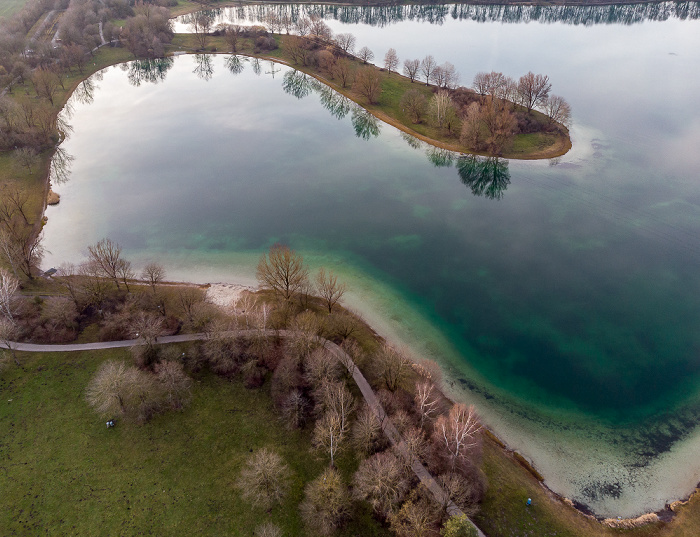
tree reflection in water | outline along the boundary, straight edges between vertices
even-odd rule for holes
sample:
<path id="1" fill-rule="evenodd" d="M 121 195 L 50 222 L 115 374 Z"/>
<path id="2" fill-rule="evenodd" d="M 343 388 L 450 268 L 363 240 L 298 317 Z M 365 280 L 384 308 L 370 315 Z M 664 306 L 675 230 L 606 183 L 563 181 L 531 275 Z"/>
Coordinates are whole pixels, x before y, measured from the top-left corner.
<path id="1" fill-rule="evenodd" d="M 129 62 L 121 65 L 123 69 L 128 71 L 127 77 L 130 84 L 137 87 L 146 82 L 154 84 L 165 80 L 167 73 L 174 65 L 174 60 L 171 56 L 166 58 L 140 59 Z"/>
<path id="2" fill-rule="evenodd" d="M 496 200 L 502 199 L 505 191 L 510 183 L 510 175 L 508 167 L 508 161 L 497 157 L 481 157 L 474 155 L 465 155 L 458 158 L 456 164 L 457 170 L 461 180 L 471 191 L 476 196 L 483 196 L 489 199 Z"/>

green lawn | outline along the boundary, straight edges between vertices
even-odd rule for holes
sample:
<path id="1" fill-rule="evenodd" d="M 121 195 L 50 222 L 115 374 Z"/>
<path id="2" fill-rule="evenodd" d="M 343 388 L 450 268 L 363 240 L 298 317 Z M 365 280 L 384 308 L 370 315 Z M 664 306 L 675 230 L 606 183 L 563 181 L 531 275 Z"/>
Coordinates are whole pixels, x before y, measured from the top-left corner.
<path id="1" fill-rule="evenodd" d="M 8 17 L 20 11 L 21 9 L 29 0 L 3 0 L 0 3 L 0 17 Z"/>
<path id="2" fill-rule="evenodd" d="M 36 534 L 50 530 L 52 534 L 91 535 L 251 535 L 255 526 L 268 520 L 279 524 L 287 536 L 306 534 L 297 512 L 305 483 L 319 475 L 327 463 L 324 456 L 309 453 L 309 432 L 288 431 L 280 425 L 266 389 L 245 390 L 239 382 L 231 382 L 206 374 L 195 381 L 192 404 L 183 412 L 165 414 L 142 426 L 121 422 L 112 430 L 84 402 L 84 387 L 103 359 L 128 357 L 128 351 L 115 351 L 37 355 L 22 354 L 23 370 L 12 365 L 0 374 L 0 485 L 3 507 L 0 511 L 0 526 L 4 534 Z M 242 502 L 234 485 L 241 466 L 250 452 L 268 445 L 279 451 L 294 473 L 292 490 L 284 505 L 266 512 Z M 353 521 L 340 535 L 389 535 L 388 531 L 377 524 L 363 506 L 356 506 Z M 353 472 L 357 461 L 347 455 L 338 463 L 346 476 Z"/>

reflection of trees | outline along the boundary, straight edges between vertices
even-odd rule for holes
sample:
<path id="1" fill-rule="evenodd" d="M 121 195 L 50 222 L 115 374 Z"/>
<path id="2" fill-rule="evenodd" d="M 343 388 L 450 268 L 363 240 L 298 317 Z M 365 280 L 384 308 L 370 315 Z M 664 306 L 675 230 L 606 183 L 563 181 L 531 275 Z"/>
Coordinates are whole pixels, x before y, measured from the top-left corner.
<path id="1" fill-rule="evenodd" d="M 342 119 L 350 112 L 352 105 L 352 101 L 348 98 L 324 84 L 319 84 L 318 92 L 321 104 L 335 117 L 338 119 Z"/>
<path id="2" fill-rule="evenodd" d="M 231 73 L 235 75 L 239 74 L 244 71 L 245 64 L 248 60 L 245 58 L 237 55 L 233 55 L 225 58 L 225 63 L 226 67 Z"/>
<path id="3" fill-rule="evenodd" d="M 422 147 L 423 143 L 421 140 L 407 133 L 401 131 L 400 134 L 403 140 L 407 142 L 409 146 L 415 149 L 419 149 Z"/>
<path id="4" fill-rule="evenodd" d="M 127 77 L 130 84 L 138 87 L 144 82 L 157 83 L 165 80 L 167 73 L 174 64 L 174 60 L 171 56 L 164 58 L 142 59 L 135 60 L 127 64 L 128 73 Z"/>
<path id="5" fill-rule="evenodd" d="M 58 185 L 66 182 L 70 177 L 72 163 L 75 157 L 68 154 L 64 148 L 58 145 L 51 161 L 50 172 L 50 179 L 53 184 Z"/>
<path id="6" fill-rule="evenodd" d="M 214 69 L 212 60 L 211 55 L 207 54 L 195 54 L 194 57 L 196 65 L 193 73 L 199 78 L 205 81 L 207 81 L 211 79 L 214 73 Z"/>
<path id="7" fill-rule="evenodd" d="M 547 23 L 558 22 L 575 25 L 616 24 L 634 24 L 646 21 L 660 21 L 673 19 L 700 19 L 700 2 L 661 2 L 641 4 L 556 6 L 488 5 L 455 4 L 451 5 L 419 4 L 399 6 L 315 5 L 283 4 L 244 6 L 226 9 L 219 14 L 219 21 L 236 23 L 243 22 L 263 23 L 271 13 L 279 17 L 286 16 L 294 20 L 312 15 L 327 19 L 333 19 L 348 24 L 364 24 L 381 27 L 404 21 L 415 21 L 441 24 L 450 19 L 507 23 L 536 22 Z"/>
<path id="8" fill-rule="evenodd" d="M 94 100 L 94 95 L 96 87 L 92 77 L 87 79 L 86 79 L 78 85 L 74 91 L 73 96 L 79 103 L 84 104 L 91 104 Z"/>
<path id="9" fill-rule="evenodd" d="M 432 164 L 437 167 L 448 167 L 452 166 L 455 155 L 452 151 L 434 146 L 430 146 L 426 151 L 426 155 Z"/>
<path id="10" fill-rule="evenodd" d="M 456 165 L 461 180 L 471 191 L 476 196 L 483 196 L 489 199 L 501 200 L 505 191 L 510 183 L 510 174 L 508 168 L 508 161 L 495 157 L 491 157 L 485 158 L 472 155 L 458 157 Z"/>
<path id="11" fill-rule="evenodd" d="M 356 136 L 366 140 L 379 135 L 380 129 L 379 120 L 369 112 L 360 106 L 355 106 L 352 110 L 351 121 L 355 131 Z"/>
<path id="12" fill-rule="evenodd" d="M 296 97 L 296 98 L 301 99 L 309 95 L 312 90 L 312 86 L 311 81 L 314 79 L 304 73 L 296 70 L 290 70 L 285 73 L 283 77 L 283 83 L 282 85 L 285 92 Z"/>
<path id="13" fill-rule="evenodd" d="M 253 58 L 251 64 L 252 62 L 252 67 L 255 74 L 259 76 L 261 73 L 261 66 L 259 58 Z"/>

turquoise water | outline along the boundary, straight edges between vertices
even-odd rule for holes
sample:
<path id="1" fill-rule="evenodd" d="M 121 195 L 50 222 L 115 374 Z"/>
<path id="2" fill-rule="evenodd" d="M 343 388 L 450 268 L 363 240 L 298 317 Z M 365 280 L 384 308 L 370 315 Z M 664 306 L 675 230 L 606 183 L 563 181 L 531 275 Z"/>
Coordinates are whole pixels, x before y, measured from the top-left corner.
<path id="1" fill-rule="evenodd" d="M 279 240 L 303 252 L 313 266 L 326 265 L 342 273 L 355 292 L 351 303 L 415 351 L 439 359 L 449 371 L 455 393 L 479 403 L 486 420 L 541 468 L 551 486 L 604 514 L 633 514 L 687 493 L 700 478 L 700 470 L 685 460 L 694 449 L 699 372 L 698 306 L 700 123 L 698 108 L 700 26 L 696 20 L 673 19 L 629 25 L 503 24 L 446 19 L 440 27 L 409 19 L 383 28 L 330 22 L 358 35 L 378 51 L 382 39 L 407 57 L 430 53 L 456 64 L 466 78 L 476 70 L 496 68 L 514 76 L 531 69 L 550 74 L 555 92 L 564 95 L 574 108 L 573 151 L 554 162 L 485 161 L 437 152 L 374 120 L 341 97 L 288 68 L 222 56 L 184 56 L 143 70 L 133 64 L 104 70 L 90 99 L 73 102 L 73 135 L 62 146 L 74 158 L 70 180 L 59 187 L 61 205 L 47 210 L 48 265 L 80 260 L 87 245 L 107 236 L 121 243 L 136 265 L 154 257 L 163 261 L 173 277 L 203 281 L 252 278 L 258 255 Z M 438 35 L 455 40 L 440 50 Z"/>

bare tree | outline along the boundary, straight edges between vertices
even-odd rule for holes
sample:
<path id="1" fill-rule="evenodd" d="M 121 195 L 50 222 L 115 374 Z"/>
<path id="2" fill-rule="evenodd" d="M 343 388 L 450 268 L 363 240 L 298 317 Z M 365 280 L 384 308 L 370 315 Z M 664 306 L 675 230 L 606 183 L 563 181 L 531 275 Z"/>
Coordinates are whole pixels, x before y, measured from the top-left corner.
<path id="1" fill-rule="evenodd" d="M 374 411 L 365 403 L 361 407 L 358 413 L 352 429 L 352 439 L 353 447 L 363 455 L 367 456 L 372 454 L 382 447 L 383 434 L 380 422 Z"/>
<path id="2" fill-rule="evenodd" d="M 264 509 L 268 509 L 282 501 L 288 492 L 291 475 L 289 468 L 284 462 L 280 455 L 266 448 L 262 448 L 250 456 L 241 472 L 237 486 L 245 500 Z"/>
<path id="3" fill-rule="evenodd" d="M 37 68 L 32 75 L 32 81 L 34 85 L 36 93 L 40 96 L 48 100 L 53 107 L 54 104 L 54 98 L 59 90 L 59 86 L 61 85 L 61 81 L 57 74 L 50 70 L 41 68 Z"/>
<path id="4" fill-rule="evenodd" d="M 239 25 L 227 25 L 224 31 L 224 36 L 227 43 L 231 47 L 231 52 L 235 54 L 237 51 L 238 43 L 241 37 L 243 32 L 243 28 Z"/>
<path id="5" fill-rule="evenodd" d="M 478 433 L 482 428 L 473 405 L 468 407 L 462 403 L 455 403 L 448 414 L 440 416 L 436 421 L 433 436 L 435 442 L 440 448 L 448 460 L 450 466 L 453 472 L 459 466 L 468 461 L 471 451 L 479 445 Z"/>
<path id="6" fill-rule="evenodd" d="M 326 468 L 322 474 L 305 486 L 305 497 L 299 508 L 305 524 L 310 532 L 325 536 L 333 534 L 350 514 L 351 500 L 349 492 L 339 472 L 333 468 Z"/>
<path id="7" fill-rule="evenodd" d="M 11 267 L 16 276 L 19 269 L 30 281 L 34 278 L 33 272 L 40 264 L 44 253 L 43 232 L 35 233 L 33 227 L 14 219 L 4 222 L 4 226 L 0 227 L 0 254 Z"/>
<path id="8" fill-rule="evenodd" d="M 364 46 L 365 47 L 362 47 L 358 53 L 358 58 L 360 59 L 366 64 L 374 59 L 374 54 L 368 47 Z"/>
<path id="9" fill-rule="evenodd" d="M 210 11 L 202 10 L 191 14 L 186 17 L 186 20 L 195 37 L 200 49 L 204 49 L 207 44 L 208 38 L 212 30 L 215 21 L 213 13 Z"/>
<path id="10" fill-rule="evenodd" d="M 93 378 L 89 382 L 86 393 L 86 398 L 89 404 L 103 417 L 123 416 L 127 417 L 140 416 L 146 407 L 150 407 L 156 404 L 157 397 L 155 393 L 153 379 L 150 375 L 122 362 L 110 360 L 102 364 Z"/>
<path id="11" fill-rule="evenodd" d="M 352 54 L 356 43 L 356 39 L 354 35 L 350 33 L 340 33 L 335 36 L 335 42 L 340 49 L 347 54 Z"/>
<path id="12" fill-rule="evenodd" d="M 11 353 L 15 363 L 19 368 L 21 365 L 15 351 L 15 341 L 19 335 L 19 330 L 16 324 L 10 319 L 6 317 L 0 317 L 0 341 Z"/>
<path id="13" fill-rule="evenodd" d="M 153 293 L 157 292 L 156 291 L 156 286 L 164 280 L 165 276 L 165 271 L 164 267 L 160 263 L 154 262 L 149 262 L 144 268 L 141 273 L 141 277 L 148 282 L 151 286 Z"/>
<path id="14" fill-rule="evenodd" d="M 571 122 L 571 108 L 567 101 L 562 97 L 554 95 L 550 95 L 542 103 L 545 113 L 548 117 L 550 123 L 555 122 L 560 123 L 568 128 Z"/>
<path id="15" fill-rule="evenodd" d="M 353 492 L 358 499 L 368 501 L 373 508 L 375 512 L 386 518 L 398 507 L 408 490 L 409 484 L 404 476 L 402 464 L 392 452 L 380 452 L 361 462 L 353 478 Z"/>
<path id="16" fill-rule="evenodd" d="M 414 490 L 409 497 L 404 503 L 399 511 L 390 517 L 391 529 L 400 537 L 432 537 L 436 535 L 435 527 L 438 521 L 435 511 L 434 505 L 425 493 L 421 494 Z"/>
<path id="17" fill-rule="evenodd" d="M 432 55 L 428 55 L 421 61 L 420 68 L 421 73 L 426 79 L 426 85 L 429 85 L 429 81 L 432 79 L 433 72 L 437 66 L 437 63 Z"/>
<path id="18" fill-rule="evenodd" d="M 451 89 L 455 89 L 459 86 L 460 78 L 460 74 L 456 70 L 455 66 L 449 62 L 445 62 L 441 67 L 444 75 L 443 87 Z"/>
<path id="19" fill-rule="evenodd" d="M 327 42 L 332 40 L 332 32 L 330 28 L 326 22 L 319 16 L 313 15 L 310 20 L 309 35 L 316 38 L 321 41 Z"/>
<path id="20" fill-rule="evenodd" d="M 330 456 L 330 463 L 333 468 L 335 457 L 341 447 L 346 434 L 347 430 L 343 428 L 343 420 L 337 412 L 333 411 L 328 411 L 316 423 L 313 433 L 312 442 L 316 449 L 326 451 Z"/>
<path id="21" fill-rule="evenodd" d="M 324 413 L 333 412 L 340 418 L 340 428 L 344 434 L 348 431 L 350 416 L 356 407 L 356 401 L 344 382 L 335 381 L 329 381 L 321 385 L 320 389 L 315 390 L 318 402 Z"/>
<path id="22" fill-rule="evenodd" d="M 352 73 L 351 64 L 350 60 L 344 58 L 340 58 L 335 64 L 333 68 L 333 76 L 337 78 L 342 87 L 345 88 L 351 83 L 352 79 Z"/>
<path id="23" fill-rule="evenodd" d="M 440 128 L 446 128 L 451 131 L 457 118 L 455 106 L 447 90 L 440 90 L 430 99 L 428 106 L 428 114 L 434 124 Z"/>
<path id="24" fill-rule="evenodd" d="M 539 74 L 536 75 L 531 72 L 529 72 L 518 80 L 518 92 L 523 105 L 527 108 L 529 114 L 534 106 L 535 107 L 544 102 L 547 98 L 551 89 L 551 84 L 549 81 L 548 76 Z"/>
<path id="25" fill-rule="evenodd" d="M 192 381 L 184 372 L 182 364 L 169 360 L 156 364 L 154 368 L 154 372 L 163 392 L 164 402 L 173 409 L 181 409 L 189 400 Z"/>
<path id="26" fill-rule="evenodd" d="M 0 315 L 13 322 L 13 305 L 16 298 L 16 294 L 19 288 L 19 280 L 8 272 L 4 268 L 0 267 Z"/>
<path id="27" fill-rule="evenodd" d="M 27 171 L 31 174 L 32 172 L 32 168 L 37 165 L 38 161 L 38 155 L 36 149 L 28 147 L 23 147 L 18 149 L 13 153 L 19 165 L 27 168 Z"/>
<path id="28" fill-rule="evenodd" d="M 403 385 L 408 378 L 412 370 L 412 362 L 405 354 L 390 346 L 385 343 L 374 356 L 374 366 L 377 374 L 384 383 L 387 389 L 393 392 Z"/>
<path id="29" fill-rule="evenodd" d="M 88 246 L 88 259 L 101 271 L 103 276 L 112 280 L 116 285 L 118 290 L 120 287 L 119 282 L 124 261 L 121 257 L 121 246 L 115 242 L 108 238 L 104 238 L 94 245 Z"/>
<path id="30" fill-rule="evenodd" d="M 321 268 L 317 274 L 316 279 L 316 289 L 328 309 L 329 313 L 332 313 L 332 309 L 340 300 L 347 289 L 347 285 L 343 283 L 338 283 L 336 275 L 330 271 L 326 273 L 325 269 Z"/>
<path id="31" fill-rule="evenodd" d="M 407 113 L 413 122 L 414 123 L 420 123 L 426 111 L 427 103 L 425 96 L 419 90 L 412 89 L 404 93 L 401 102 L 402 107 Z"/>
<path id="32" fill-rule="evenodd" d="M 371 67 L 365 67 L 360 69 L 356 72 L 355 81 L 353 86 L 356 91 L 368 100 L 370 104 L 376 104 L 378 101 L 381 94 L 381 80 L 375 68 Z"/>
<path id="33" fill-rule="evenodd" d="M 417 77 L 420 66 L 420 60 L 416 59 L 410 60 L 406 59 L 408 60 L 404 60 L 403 67 L 403 73 L 411 80 L 412 84 Z"/>
<path id="34" fill-rule="evenodd" d="M 445 493 L 441 507 L 446 514 L 450 501 L 454 502 L 462 511 L 473 517 L 478 511 L 479 505 L 482 494 L 482 486 L 477 481 L 454 472 L 450 472 L 439 475 L 437 479 Z"/>
<path id="35" fill-rule="evenodd" d="M 335 356 L 322 347 L 320 347 L 310 353 L 304 362 L 304 377 L 307 383 L 314 389 L 319 390 L 323 390 L 324 386 L 337 382 L 342 373 L 341 364 Z"/>
<path id="36" fill-rule="evenodd" d="M 440 401 L 433 384 L 428 381 L 418 382 L 416 386 L 416 392 L 414 396 L 415 405 L 420 417 L 420 425 L 422 428 L 426 421 L 431 421 L 438 411 L 439 411 Z"/>
<path id="37" fill-rule="evenodd" d="M 268 255 L 263 254 L 257 266 L 256 276 L 261 286 L 271 289 L 286 300 L 290 300 L 293 295 L 298 292 L 308 280 L 308 270 L 304 265 L 302 256 L 284 245 L 277 244 L 271 247 Z"/>
<path id="38" fill-rule="evenodd" d="M 399 64 L 399 59 L 396 51 L 394 48 L 390 48 L 385 55 L 384 60 L 384 65 L 390 74 L 393 70 L 396 70 Z"/>

